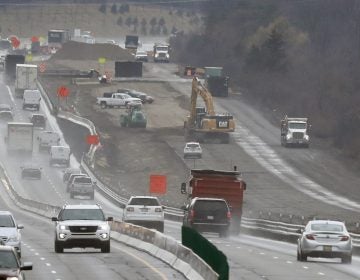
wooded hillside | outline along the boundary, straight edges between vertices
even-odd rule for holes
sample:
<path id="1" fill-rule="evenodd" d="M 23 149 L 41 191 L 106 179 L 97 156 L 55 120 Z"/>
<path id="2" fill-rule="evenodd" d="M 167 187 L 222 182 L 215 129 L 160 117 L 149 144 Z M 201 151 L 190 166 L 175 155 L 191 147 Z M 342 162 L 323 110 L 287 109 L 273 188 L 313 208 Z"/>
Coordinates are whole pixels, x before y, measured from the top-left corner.
<path id="1" fill-rule="evenodd" d="M 237 84 L 246 95 L 277 111 L 290 116 L 308 116 L 312 124 L 312 134 L 318 137 L 331 139 L 336 147 L 343 149 L 346 154 L 359 159 L 360 151 L 360 78 L 360 0 L 320 0 L 312 1 L 290 0 L 286 1 L 272 0 L 215 0 L 207 6 L 206 29 L 202 35 L 178 36 L 174 41 L 176 58 L 183 63 L 199 66 L 223 66 L 231 78 L 232 84 Z"/>

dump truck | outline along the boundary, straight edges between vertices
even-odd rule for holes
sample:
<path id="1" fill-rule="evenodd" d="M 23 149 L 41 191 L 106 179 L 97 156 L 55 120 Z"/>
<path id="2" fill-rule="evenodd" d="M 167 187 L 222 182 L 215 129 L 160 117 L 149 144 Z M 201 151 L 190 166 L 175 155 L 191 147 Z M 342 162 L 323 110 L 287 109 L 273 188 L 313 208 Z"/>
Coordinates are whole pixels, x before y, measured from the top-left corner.
<path id="1" fill-rule="evenodd" d="M 131 49 L 136 50 L 138 48 L 139 42 L 139 37 L 135 35 L 126 35 L 125 42 L 125 48 L 127 49 Z"/>
<path id="2" fill-rule="evenodd" d="M 5 138 L 7 145 L 7 152 L 18 152 L 32 154 L 33 148 L 33 134 L 34 136 L 33 127 L 33 123 L 9 122 L 8 125 L 8 132 Z"/>
<path id="3" fill-rule="evenodd" d="M 190 104 L 190 115 L 186 117 L 184 122 L 185 138 L 188 141 L 215 143 L 229 143 L 230 139 L 230 132 L 235 132 L 235 123 L 232 115 L 228 113 L 219 114 L 215 112 L 212 95 L 201 83 L 197 77 L 194 77 L 192 83 L 192 90 Z M 205 107 L 197 107 L 197 98 L 199 95 L 205 103 Z"/>
<path id="4" fill-rule="evenodd" d="M 281 121 L 281 145 L 286 147 L 293 146 L 302 146 L 308 148 L 310 144 L 310 138 L 308 132 L 310 126 L 308 123 L 308 118 L 299 118 L 289 117 L 286 115 Z"/>
<path id="5" fill-rule="evenodd" d="M 223 67 L 204 67 L 205 75 L 205 85 L 208 89 L 211 92 L 212 96 L 223 97 L 227 97 L 228 95 L 228 89 L 229 77 L 224 75 L 223 72 Z"/>
<path id="6" fill-rule="evenodd" d="M 147 119 L 145 113 L 141 110 L 141 106 L 136 106 L 134 107 L 128 108 L 126 114 L 124 114 L 120 115 L 120 125 L 123 127 L 137 127 L 146 128 L 147 123 Z"/>
<path id="7" fill-rule="evenodd" d="M 155 43 L 153 49 L 154 62 L 166 62 L 166 63 L 170 62 L 170 45 L 166 43 Z"/>
<path id="8" fill-rule="evenodd" d="M 230 231 L 234 234 L 239 234 L 241 221 L 244 192 L 246 189 L 246 183 L 240 177 L 240 172 L 234 168 L 234 171 L 211 170 L 203 169 L 192 169 L 189 181 L 181 184 L 181 194 L 187 194 L 190 202 L 194 197 L 205 198 L 220 198 L 225 199 L 230 207 L 232 219 Z"/>
<path id="9" fill-rule="evenodd" d="M 36 90 L 37 88 L 38 69 L 37 65 L 31 64 L 17 64 L 16 66 L 16 70 L 15 91 L 15 96 L 18 98 L 23 98 L 24 92 L 26 89 L 31 90 Z"/>

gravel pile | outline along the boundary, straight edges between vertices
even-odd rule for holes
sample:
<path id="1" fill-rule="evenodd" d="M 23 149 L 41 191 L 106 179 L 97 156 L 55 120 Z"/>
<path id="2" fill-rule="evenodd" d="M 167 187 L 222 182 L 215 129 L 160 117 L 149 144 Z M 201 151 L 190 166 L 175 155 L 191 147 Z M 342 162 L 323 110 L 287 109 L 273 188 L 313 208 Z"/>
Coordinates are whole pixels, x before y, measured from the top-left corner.
<path id="1" fill-rule="evenodd" d="M 61 49 L 55 54 L 51 58 L 51 60 L 60 60 L 64 59 L 77 60 L 98 60 L 98 58 L 103 57 L 110 61 L 119 61 L 123 60 L 130 61 L 134 60 L 134 56 L 128 51 L 116 45 L 110 44 L 89 44 L 80 42 L 70 41 L 65 43 Z"/>

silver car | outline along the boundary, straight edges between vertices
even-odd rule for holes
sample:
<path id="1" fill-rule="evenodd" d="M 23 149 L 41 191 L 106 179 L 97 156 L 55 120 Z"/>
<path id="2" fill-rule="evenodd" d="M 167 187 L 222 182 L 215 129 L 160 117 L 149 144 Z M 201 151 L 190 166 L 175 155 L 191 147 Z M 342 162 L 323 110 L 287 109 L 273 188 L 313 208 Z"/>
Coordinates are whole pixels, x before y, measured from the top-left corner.
<path id="1" fill-rule="evenodd" d="M 11 212 L 7 211 L 0 211 L 0 238 L 3 242 L 5 246 L 6 245 L 14 247 L 20 258 L 21 256 L 21 236 L 20 229 L 21 229 L 25 228 L 21 225 L 18 225 L 15 220 Z"/>
<path id="2" fill-rule="evenodd" d="M 194 158 L 198 159 L 202 158 L 202 149 L 199 143 L 197 142 L 187 142 L 184 148 L 184 159 L 190 158 Z"/>
<path id="3" fill-rule="evenodd" d="M 297 259 L 300 261 L 306 261 L 307 257 L 341 258 L 342 263 L 351 263 L 352 259 L 352 241 L 344 223 L 336 221 L 322 220 L 315 220 L 308 222 L 304 230 L 301 230 L 301 235 L 298 240 L 297 255 Z"/>

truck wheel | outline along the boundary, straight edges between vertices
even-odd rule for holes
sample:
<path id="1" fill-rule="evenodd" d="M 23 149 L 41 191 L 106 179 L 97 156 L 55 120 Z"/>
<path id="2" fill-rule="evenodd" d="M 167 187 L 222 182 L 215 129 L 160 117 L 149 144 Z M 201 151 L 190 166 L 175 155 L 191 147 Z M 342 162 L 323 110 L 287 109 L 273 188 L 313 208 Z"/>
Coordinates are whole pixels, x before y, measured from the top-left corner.
<path id="1" fill-rule="evenodd" d="M 101 102 L 100 106 L 101 106 L 102 109 L 106 109 L 107 107 L 107 106 L 106 102 Z"/>
<path id="2" fill-rule="evenodd" d="M 105 241 L 101 248 L 101 252 L 104 253 L 110 253 L 110 240 L 106 242 Z"/>
<path id="3" fill-rule="evenodd" d="M 54 246 L 55 248 L 55 252 L 58 253 L 63 253 L 63 248 L 62 244 L 58 241 L 55 240 L 55 246 Z"/>

